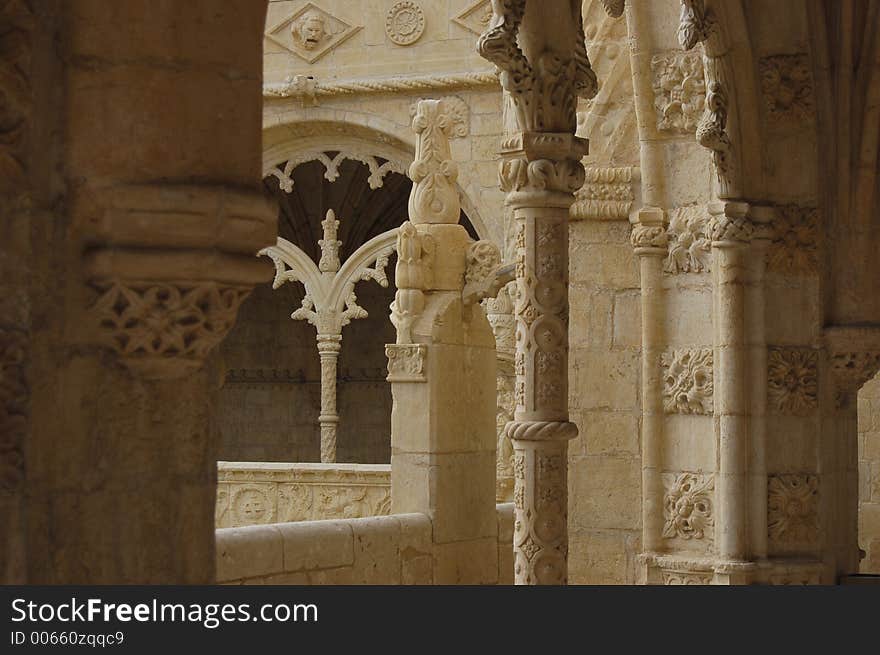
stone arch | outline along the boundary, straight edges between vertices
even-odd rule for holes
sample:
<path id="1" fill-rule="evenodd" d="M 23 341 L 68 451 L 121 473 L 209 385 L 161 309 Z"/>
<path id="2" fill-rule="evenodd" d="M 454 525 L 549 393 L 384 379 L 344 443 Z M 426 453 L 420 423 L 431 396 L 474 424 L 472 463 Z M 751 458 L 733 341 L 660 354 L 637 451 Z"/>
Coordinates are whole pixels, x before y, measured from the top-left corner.
<path id="1" fill-rule="evenodd" d="M 263 157 L 262 170 L 265 177 L 273 167 L 304 153 L 333 151 L 352 154 L 346 158 L 379 157 L 405 172 L 413 161 L 415 146 L 412 132 L 407 128 L 408 135 L 393 123 L 375 115 L 346 112 L 341 120 L 334 111 L 314 109 L 307 109 L 302 111 L 306 119 L 267 127 L 263 133 Z M 462 208 L 479 238 L 491 238 L 491 233 L 481 215 L 477 205 L 460 184 L 457 184 Z"/>

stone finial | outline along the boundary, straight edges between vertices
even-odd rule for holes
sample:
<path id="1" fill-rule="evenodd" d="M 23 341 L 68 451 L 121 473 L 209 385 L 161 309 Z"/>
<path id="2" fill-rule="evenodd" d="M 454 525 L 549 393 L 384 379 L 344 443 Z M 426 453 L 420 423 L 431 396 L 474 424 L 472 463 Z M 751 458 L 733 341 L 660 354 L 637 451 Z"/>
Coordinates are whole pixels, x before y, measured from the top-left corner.
<path id="1" fill-rule="evenodd" d="M 326 217 L 321 223 L 323 230 L 323 239 L 318 240 L 318 244 L 321 250 L 321 257 L 319 263 L 319 270 L 322 272 L 336 272 L 340 269 L 339 249 L 342 243 L 337 237 L 339 222 L 336 218 L 335 212 L 331 209 L 327 210 Z"/>
<path id="2" fill-rule="evenodd" d="M 412 126 L 417 135 L 415 159 L 409 170 L 409 176 L 414 184 L 409 201 L 408 209 L 411 222 L 416 225 L 425 224 L 458 224 L 460 216 L 460 199 L 455 185 L 458 173 L 457 164 L 452 160 L 449 142 L 456 128 L 456 123 L 449 113 L 444 100 L 422 100 L 417 105 Z"/>

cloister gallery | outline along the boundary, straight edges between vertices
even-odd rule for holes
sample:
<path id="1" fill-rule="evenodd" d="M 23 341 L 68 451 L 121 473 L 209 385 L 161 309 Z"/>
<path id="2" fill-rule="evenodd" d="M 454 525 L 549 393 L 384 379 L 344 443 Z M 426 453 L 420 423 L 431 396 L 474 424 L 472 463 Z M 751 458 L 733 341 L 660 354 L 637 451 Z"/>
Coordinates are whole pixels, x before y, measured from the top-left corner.
<path id="1" fill-rule="evenodd" d="M 5 583 L 538 584 L 841 584 L 880 570 L 880 377 L 880 221 L 872 208 L 880 199 L 880 3 L 872 0 L 195 0 L 3 0 L 0 4 L 0 266 L 0 569 Z"/>

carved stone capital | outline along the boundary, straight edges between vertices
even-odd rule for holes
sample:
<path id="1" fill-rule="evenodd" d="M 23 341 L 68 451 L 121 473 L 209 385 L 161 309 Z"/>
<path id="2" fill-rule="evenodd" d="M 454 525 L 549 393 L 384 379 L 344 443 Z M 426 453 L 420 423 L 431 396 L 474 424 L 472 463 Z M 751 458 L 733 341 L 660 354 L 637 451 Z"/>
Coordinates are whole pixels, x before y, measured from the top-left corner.
<path id="1" fill-rule="evenodd" d="M 642 249 L 649 249 L 656 250 L 658 255 L 664 256 L 668 242 L 668 237 L 665 227 L 658 226 L 635 224 L 631 234 L 631 244 L 636 250 L 637 254 L 642 254 Z"/>
<path id="2" fill-rule="evenodd" d="M 754 232 L 754 225 L 747 215 L 749 208 L 749 204 L 738 202 L 719 202 L 708 205 L 711 216 L 708 226 L 708 235 L 715 247 L 727 245 L 745 245 L 752 239 Z"/>
<path id="3" fill-rule="evenodd" d="M 573 3 L 568 0 L 542 0 L 540 11 L 527 11 L 528 0 L 492 0 L 493 14 L 487 30 L 479 38 L 477 47 L 480 54 L 499 68 L 502 87 L 510 93 L 515 105 L 520 129 L 543 132 L 576 131 L 577 97 L 592 98 L 598 90 L 598 83 L 587 54 L 580 3 Z M 547 20 L 545 16 L 558 16 L 558 20 Z"/>
<path id="4" fill-rule="evenodd" d="M 584 185 L 585 171 L 580 159 L 588 152 L 588 142 L 572 134 L 562 133 L 519 133 L 503 142 L 499 172 L 501 189 L 510 194 L 507 201 L 512 204 L 529 198 L 521 194 L 545 193 L 541 203 L 569 207 L 575 199 L 570 196 Z M 565 194 L 555 202 L 545 196 L 547 192 Z"/>
<path id="5" fill-rule="evenodd" d="M 144 378 L 178 378 L 200 367 L 211 350 L 220 343 L 234 324 L 239 306 L 255 284 L 270 279 L 271 266 L 252 257 L 256 249 L 275 238 L 277 209 L 259 193 L 212 186 L 160 185 L 124 185 L 99 190 L 83 188 L 73 198 L 73 215 L 85 237 L 84 270 L 88 285 L 97 294 L 87 311 L 89 319 L 83 322 L 83 340 L 96 341 L 114 351 L 128 368 Z"/>

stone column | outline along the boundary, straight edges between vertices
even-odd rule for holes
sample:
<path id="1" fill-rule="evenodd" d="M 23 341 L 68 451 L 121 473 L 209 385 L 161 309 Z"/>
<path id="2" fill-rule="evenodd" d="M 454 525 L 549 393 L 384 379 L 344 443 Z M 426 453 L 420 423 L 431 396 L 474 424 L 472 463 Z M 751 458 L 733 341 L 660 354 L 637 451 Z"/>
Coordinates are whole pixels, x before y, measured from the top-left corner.
<path id="1" fill-rule="evenodd" d="M 501 184 L 517 223 L 516 304 L 517 328 L 515 414 L 507 433 L 514 445 L 515 577 L 517 584 L 564 584 L 567 580 L 567 442 L 577 434 L 577 427 L 568 420 L 568 218 L 575 192 L 584 183 L 584 170 L 580 160 L 587 152 L 587 141 L 575 137 L 577 97 L 593 97 L 598 85 L 586 53 L 580 4 L 566 0 L 493 2 L 494 14 L 487 31 L 478 40 L 479 53 L 500 68 L 502 86 L 512 97 L 520 132 L 502 143 Z"/>
<path id="2" fill-rule="evenodd" d="M 28 517 L 24 525 L 27 565 L 16 577 L 32 583 L 124 584 L 213 583 L 217 432 L 211 417 L 212 395 L 223 379 L 210 354 L 234 323 L 240 304 L 254 284 L 271 278 L 271 267 L 252 255 L 276 236 L 277 209 L 265 200 L 261 187 L 261 48 L 266 4 L 235 0 L 218 5 L 210 0 L 168 4 L 129 2 L 110 11 L 97 3 L 74 0 L 58 4 L 59 24 L 44 52 L 64 68 L 52 82 L 57 102 L 50 117 L 41 112 L 40 133 L 48 135 L 59 152 L 41 179 L 63 187 L 49 214 L 31 225 L 40 235 L 34 245 L 30 305 L 33 309 L 31 427 L 24 480 Z M 205 48 L 202 44 L 223 42 L 222 49 Z M 169 111 L 169 107 L 206 109 L 198 111 Z"/>
<path id="3" fill-rule="evenodd" d="M 339 419 L 337 412 L 337 363 L 341 345 L 342 336 L 338 334 L 334 335 L 318 334 L 317 343 L 321 367 L 321 408 L 319 418 L 321 436 L 320 455 L 322 463 L 336 463 L 337 430 Z"/>
<path id="4" fill-rule="evenodd" d="M 664 413 L 662 393 L 663 387 L 661 359 L 664 348 L 663 333 L 665 298 L 663 283 L 663 268 L 668 236 L 664 224 L 664 211 L 658 208 L 644 208 L 638 214 L 638 223 L 634 226 L 631 238 L 640 266 L 642 331 L 642 474 L 643 500 L 642 505 L 643 553 L 658 553 L 663 550 L 662 539 L 664 520 L 664 497 L 661 473 L 663 466 L 662 457 Z"/>
<path id="5" fill-rule="evenodd" d="M 497 297 L 487 299 L 485 305 L 487 316 L 495 337 L 497 365 L 496 407 L 497 451 L 496 474 L 496 502 L 512 502 L 514 481 L 513 468 L 513 450 L 511 442 L 506 433 L 506 425 L 513 419 L 515 378 L 513 361 L 515 352 L 515 317 L 513 313 L 513 303 L 506 287 L 500 290 Z"/>
<path id="6" fill-rule="evenodd" d="M 746 216 L 749 206 L 744 203 L 727 201 L 710 204 L 710 237 L 712 241 L 713 265 L 712 269 L 715 334 L 715 412 L 719 467 L 717 475 L 719 518 L 716 528 L 718 554 L 723 563 L 745 562 L 749 555 L 748 505 L 749 499 L 747 480 L 749 425 L 747 386 L 750 380 L 748 363 L 745 292 L 749 277 L 748 255 L 753 226 Z"/>

